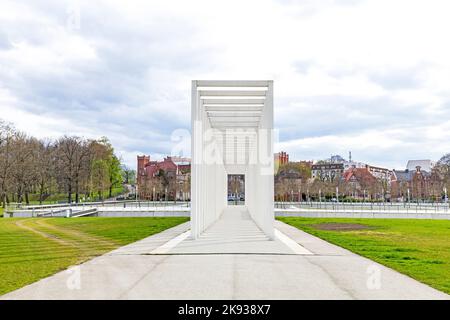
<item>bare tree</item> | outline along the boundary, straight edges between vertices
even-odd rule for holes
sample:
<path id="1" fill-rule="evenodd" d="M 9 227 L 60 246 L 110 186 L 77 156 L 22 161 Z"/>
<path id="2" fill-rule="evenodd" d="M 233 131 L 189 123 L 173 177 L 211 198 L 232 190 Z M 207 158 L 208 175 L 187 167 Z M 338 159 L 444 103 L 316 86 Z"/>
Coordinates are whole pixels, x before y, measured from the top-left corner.
<path id="1" fill-rule="evenodd" d="M 53 192 L 67 192 L 67 198 L 70 203 L 74 194 L 76 203 L 80 201 L 80 192 L 90 196 L 94 190 L 99 193 L 100 199 L 107 190 L 111 196 L 114 188 L 122 183 L 122 172 L 120 160 L 114 153 L 113 147 L 105 137 L 98 140 L 88 140 L 78 137 L 63 136 L 55 142 L 48 140 L 39 140 L 17 131 L 10 125 L 0 119 L 0 200 L 4 208 L 10 200 L 30 203 L 30 195 L 38 196 L 40 204 Z"/>
<path id="2" fill-rule="evenodd" d="M 24 196 L 27 204 L 29 204 L 29 200 L 28 196 L 34 183 L 36 180 L 35 162 L 37 139 L 28 137 L 25 133 L 17 133 L 11 143 L 10 155 L 12 163 L 10 172 L 11 174 L 11 187 L 15 192 L 17 196 L 17 202 L 22 203 Z"/>
<path id="3" fill-rule="evenodd" d="M 0 190 L 1 202 L 4 209 L 8 200 L 8 183 L 9 181 L 12 162 L 10 154 L 11 144 L 13 140 L 16 133 L 15 129 L 10 124 L 6 123 L 2 120 L 0 120 Z"/>
<path id="4" fill-rule="evenodd" d="M 90 149 L 87 141 L 81 138 L 64 136 L 56 142 L 56 165 L 58 174 L 59 182 L 63 184 L 67 193 L 68 202 L 71 203 L 73 193 L 75 193 L 75 202 L 79 202 L 79 196 L 81 184 L 83 180 L 83 176 L 88 174 L 89 159 Z"/>
<path id="5" fill-rule="evenodd" d="M 123 183 L 128 184 L 134 184 L 136 179 L 136 171 L 130 168 L 126 165 L 123 165 L 122 167 L 123 179 Z"/>
<path id="6" fill-rule="evenodd" d="M 50 141 L 40 140 L 42 141 L 37 141 L 36 149 L 35 168 L 34 168 L 36 175 L 36 185 L 39 196 L 39 203 L 42 204 L 45 199 L 45 194 L 49 195 L 50 193 L 51 183 L 54 178 L 55 151 L 54 147 Z"/>

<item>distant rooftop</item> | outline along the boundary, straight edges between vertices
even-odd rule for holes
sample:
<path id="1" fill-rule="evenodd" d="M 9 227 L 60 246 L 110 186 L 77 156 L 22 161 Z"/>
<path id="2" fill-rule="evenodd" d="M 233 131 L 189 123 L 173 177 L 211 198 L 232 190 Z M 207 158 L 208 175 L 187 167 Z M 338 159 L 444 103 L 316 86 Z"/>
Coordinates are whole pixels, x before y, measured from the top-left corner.
<path id="1" fill-rule="evenodd" d="M 407 169 L 411 171 L 415 171 L 418 166 L 424 171 L 430 172 L 432 168 L 433 168 L 435 163 L 432 161 L 428 159 L 424 159 L 422 160 L 409 160 L 407 163 L 406 169 Z"/>

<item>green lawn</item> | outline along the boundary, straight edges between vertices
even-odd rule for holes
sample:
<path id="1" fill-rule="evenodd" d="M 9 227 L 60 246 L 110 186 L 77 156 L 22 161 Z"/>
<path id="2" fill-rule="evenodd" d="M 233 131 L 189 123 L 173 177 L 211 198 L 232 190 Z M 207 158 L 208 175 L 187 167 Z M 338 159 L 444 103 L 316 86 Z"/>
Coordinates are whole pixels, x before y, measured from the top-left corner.
<path id="1" fill-rule="evenodd" d="M 444 292 L 450 293 L 450 220 L 374 219 L 309 218 L 293 217 L 279 217 L 277 219 L 323 239 L 378 262 L 418 280 Z M 358 224 L 368 227 L 367 229 L 345 231 L 341 230 L 321 230 L 328 223 L 351 224 Z"/>
<path id="2" fill-rule="evenodd" d="M 26 219 L 0 218 L 0 295 L 16 289 L 77 264 L 112 250 L 118 247 L 138 240 L 189 220 L 184 217 L 150 218 L 102 218 L 88 217 L 71 219 L 59 218 L 34 218 Z"/>

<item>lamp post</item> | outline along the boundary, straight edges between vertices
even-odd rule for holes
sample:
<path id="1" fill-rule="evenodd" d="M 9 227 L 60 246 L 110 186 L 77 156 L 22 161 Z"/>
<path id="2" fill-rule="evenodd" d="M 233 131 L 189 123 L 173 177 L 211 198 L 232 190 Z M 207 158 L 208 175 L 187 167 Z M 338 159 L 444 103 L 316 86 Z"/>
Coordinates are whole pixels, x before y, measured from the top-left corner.
<path id="1" fill-rule="evenodd" d="M 319 203 L 321 203 L 321 189 L 319 189 Z"/>
<path id="2" fill-rule="evenodd" d="M 407 191 L 407 195 L 408 203 L 410 202 L 410 190 L 408 187 Z"/>
<path id="3" fill-rule="evenodd" d="M 299 192 L 299 197 L 301 203 L 302 201 L 302 196 L 301 191 L 302 183 L 300 179 Z"/>
<path id="4" fill-rule="evenodd" d="M 365 202 L 366 195 L 366 191 L 364 188 L 363 193 L 363 202 Z"/>
<path id="5" fill-rule="evenodd" d="M 444 202 L 447 203 L 448 201 L 447 189 L 445 186 L 443 190 L 444 190 Z"/>
<path id="6" fill-rule="evenodd" d="M 168 199 L 168 193 L 167 195 L 168 190 L 166 186 L 165 188 L 165 199 L 167 203 Z"/>
<path id="7" fill-rule="evenodd" d="M 337 185 L 336 187 L 336 200 L 338 204 L 339 202 L 339 189 Z"/>
<path id="8" fill-rule="evenodd" d="M 238 187 L 237 182 L 238 184 L 237 177 L 238 176 L 234 176 L 235 193 L 235 205 L 239 204 L 238 203 Z"/>

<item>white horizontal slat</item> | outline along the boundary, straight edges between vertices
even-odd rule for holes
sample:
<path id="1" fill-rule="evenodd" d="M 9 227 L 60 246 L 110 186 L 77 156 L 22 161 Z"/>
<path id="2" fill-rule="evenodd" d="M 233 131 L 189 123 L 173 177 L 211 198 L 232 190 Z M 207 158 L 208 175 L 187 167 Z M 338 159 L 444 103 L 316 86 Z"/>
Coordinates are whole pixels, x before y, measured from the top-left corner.
<path id="1" fill-rule="evenodd" d="M 203 100 L 209 99 L 207 100 L 226 100 L 224 99 L 231 100 L 264 100 L 267 98 L 264 96 L 250 95 L 246 96 L 238 95 L 229 95 L 231 96 L 223 95 L 212 96 L 208 95 L 199 96 L 201 97 L 199 98 Z"/>
<path id="2" fill-rule="evenodd" d="M 218 110 L 214 111 L 207 111 L 208 116 L 213 117 L 224 116 L 241 117 L 246 117 L 250 116 L 257 117 L 261 116 L 261 112 L 257 111 L 245 111 L 247 110 L 239 111 L 235 111 Z"/>
<path id="3" fill-rule="evenodd" d="M 239 97 L 239 99 L 235 98 L 236 99 L 229 99 L 229 97 L 224 98 L 226 97 L 219 98 L 217 97 L 213 99 L 208 99 L 208 97 L 205 98 L 207 99 L 203 99 L 203 105 L 220 105 L 224 104 L 231 105 L 240 105 L 247 104 L 252 105 L 256 104 L 261 105 L 259 104 L 264 104 L 264 99 L 261 98 L 263 97 L 256 97 L 259 99 L 246 99 L 249 97 Z"/>
<path id="4" fill-rule="evenodd" d="M 249 127 L 249 126 L 253 127 L 257 127 L 258 124 L 255 122 L 238 122 L 240 123 L 234 122 L 216 122 L 213 124 L 210 125 L 214 128 L 227 127 L 237 127 L 235 128 L 244 127 Z"/>
<path id="5" fill-rule="evenodd" d="M 236 123 L 240 123 L 242 122 L 247 123 L 245 122 L 259 123 L 260 118 L 258 117 L 251 116 L 243 117 L 236 117 L 216 116 L 210 116 L 209 118 L 212 124 L 213 123 L 221 123 L 225 122 Z"/>
<path id="6" fill-rule="evenodd" d="M 195 80 L 197 87 L 267 87 L 272 80 L 249 80 L 251 81 L 243 80 Z"/>
<path id="7" fill-rule="evenodd" d="M 239 128 L 243 127 L 248 128 L 257 128 L 257 126 L 253 125 L 218 125 L 214 127 L 220 129 L 235 128 Z"/>
<path id="8" fill-rule="evenodd" d="M 248 86 L 220 86 L 198 86 L 197 89 L 199 91 L 268 91 L 268 87 L 266 86 L 252 86 L 254 87 Z"/>
<path id="9" fill-rule="evenodd" d="M 235 107 L 243 108 L 254 107 L 259 107 L 261 108 L 265 105 L 262 103 L 250 103 L 252 102 L 242 104 L 238 101 L 234 101 L 234 103 L 231 102 L 227 103 L 204 103 L 203 106 L 206 107 L 224 107 L 228 108 Z"/>
<path id="10" fill-rule="evenodd" d="M 251 132 L 242 133 L 234 132 L 235 131 L 229 130 L 232 131 L 227 134 L 215 134 L 213 135 L 217 138 L 224 138 L 229 139 L 227 138 L 237 137 L 239 138 L 248 136 L 249 137 L 254 137 L 256 140 L 256 132 L 253 133 Z"/>
<path id="11" fill-rule="evenodd" d="M 208 113 L 214 113 L 212 112 L 219 113 L 223 113 L 230 112 L 243 114 L 250 113 L 257 113 L 258 115 L 262 114 L 262 108 L 258 107 L 248 108 L 250 107 L 245 108 L 227 107 L 228 108 L 220 107 L 209 107 L 204 110 Z"/>
<path id="12" fill-rule="evenodd" d="M 265 97 L 267 92 L 263 91 L 238 91 L 234 90 L 232 91 L 201 91 L 199 92 L 201 97 L 211 97 L 222 96 L 226 97 L 231 96 L 236 96 L 243 97 L 252 96 Z"/>

